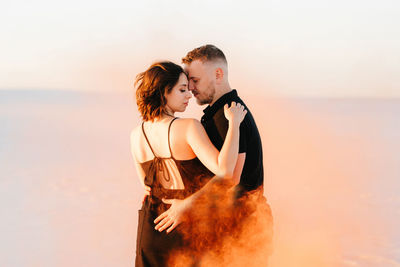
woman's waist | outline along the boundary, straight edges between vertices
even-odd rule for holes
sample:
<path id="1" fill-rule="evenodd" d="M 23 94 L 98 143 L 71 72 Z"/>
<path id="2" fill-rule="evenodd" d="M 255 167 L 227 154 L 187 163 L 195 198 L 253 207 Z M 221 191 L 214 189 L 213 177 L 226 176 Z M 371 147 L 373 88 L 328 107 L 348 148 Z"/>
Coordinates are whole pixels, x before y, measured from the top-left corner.
<path id="1" fill-rule="evenodd" d="M 147 210 L 149 213 L 150 219 L 153 220 L 161 214 L 169 209 L 171 205 L 163 202 L 162 199 L 154 196 L 147 196 L 145 200 L 142 205 L 142 210 Z"/>

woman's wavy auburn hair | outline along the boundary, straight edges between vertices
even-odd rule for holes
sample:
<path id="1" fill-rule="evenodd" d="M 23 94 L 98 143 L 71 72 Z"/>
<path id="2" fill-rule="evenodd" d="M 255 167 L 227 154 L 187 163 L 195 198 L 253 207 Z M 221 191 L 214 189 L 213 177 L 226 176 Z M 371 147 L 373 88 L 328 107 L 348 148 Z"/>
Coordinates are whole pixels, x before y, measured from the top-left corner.
<path id="1" fill-rule="evenodd" d="M 177 83 L 182 72 L 185 73 L 181 66 L 169 61 L 164 61 L 162 62 L 157 62 L 153 64 L 145 71 L 137 75 L 135 80 L 136 94 L 136 100 L 139 111 L 144 121 L 153 121 L 157 118 L 160 118 L 165 110 L 166 100 L 164 94 L 166 93 L 170 93 L 172 89 Z"/>

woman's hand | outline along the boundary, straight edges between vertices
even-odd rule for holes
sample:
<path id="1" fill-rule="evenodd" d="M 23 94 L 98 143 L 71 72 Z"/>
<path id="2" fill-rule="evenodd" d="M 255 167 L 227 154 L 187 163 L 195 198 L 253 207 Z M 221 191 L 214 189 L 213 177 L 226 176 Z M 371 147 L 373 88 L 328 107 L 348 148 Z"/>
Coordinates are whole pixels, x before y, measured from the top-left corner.
<path id="1" fill-rule="evenodd" d="M 162 199 L 163 202 L 167 204 L 171 204 L 171 206 L 168 210 L 164 212 L 155 219 L 154 222 L 156 224 L 155 229 L 161 232 L 166 229 L 168 234 L 170 232 L 183 221 L 184 213 L 190 208 L 191 204 L 191 200 L 188 198 L 183 200 L 177 199 Z"/>
<path id="2" fill-rule="evenodd" d="M 233 102 L 232 102 L 230 107 L 228 107 L 228 104 L 225 104 L 224 109 L 224 113 L 227 120 L 231 123 L 236 123 L 240 125 L 244 118 L 247 113 L 247 110 L 244 110 L 244 106 L 239 103 Z"/>

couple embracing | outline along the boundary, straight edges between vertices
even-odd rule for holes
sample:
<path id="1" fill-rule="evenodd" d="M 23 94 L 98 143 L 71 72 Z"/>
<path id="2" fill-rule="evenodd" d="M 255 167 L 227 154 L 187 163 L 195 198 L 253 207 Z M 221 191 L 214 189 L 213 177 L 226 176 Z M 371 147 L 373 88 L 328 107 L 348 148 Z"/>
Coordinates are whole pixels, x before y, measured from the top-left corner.
<path id="1" fill-rule="evenodd" d="M 213 45 L 205 45 L 192 50 L 182 59 L 183 67 L 171 62 L 156 62 L 136 77 L 136 98 L 138 109 L 144 121 L 131 132 L 131 149 L 138 176 L 145 189 L 145 196 L 142 207 L 139 211 L 135 266 L 232 266 L 233 262 L 245 264 L 249 266 L 266 266 L 268 257 L 271 253 L 272 233 L 272 215 L 263 193 L 263 159 L 261 139 L 254 119 L 248 108 L 238 95 L 229 85 L 227 60 L 223 52 Z M 175 113 L 185 111 L 192 94 L 199 105 L 207 105 L 201 120 L 175 117 Z"/>

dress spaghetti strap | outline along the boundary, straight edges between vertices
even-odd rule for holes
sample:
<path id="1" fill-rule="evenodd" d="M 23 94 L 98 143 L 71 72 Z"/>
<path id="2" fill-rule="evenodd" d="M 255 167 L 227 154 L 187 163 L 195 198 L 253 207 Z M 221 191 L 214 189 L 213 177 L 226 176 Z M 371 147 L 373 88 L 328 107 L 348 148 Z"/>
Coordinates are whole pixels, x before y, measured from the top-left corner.
<path id="1" fill-rule="evenodd" d="M 144 130 L 144 122 L 142 122 L 142 131 L 147 142 L 147 143 L 149 146 L 155 158 L 157 158 L 157 157 L 150 143 L 146 134 Z"/>

